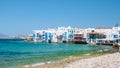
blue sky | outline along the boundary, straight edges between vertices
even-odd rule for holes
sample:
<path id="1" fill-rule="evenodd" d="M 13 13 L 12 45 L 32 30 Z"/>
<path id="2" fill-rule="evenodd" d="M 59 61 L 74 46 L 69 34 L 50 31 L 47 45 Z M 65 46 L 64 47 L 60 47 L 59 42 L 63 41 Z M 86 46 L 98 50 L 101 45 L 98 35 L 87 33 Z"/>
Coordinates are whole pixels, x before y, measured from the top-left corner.
<path id="1" fill-rule="evenodd" d="M 115 25 L 116 23 L 120 24 L 120 0 L 0 0 L 0 33 L 3 33 L 9 35 L 27 34 L 32 33 L 32 30 L 37 29 L 43 29 L 52 28 L 60 26 L 68 26 L 84 28 L 91 27 L 102 26 L 111 27 Z"/>

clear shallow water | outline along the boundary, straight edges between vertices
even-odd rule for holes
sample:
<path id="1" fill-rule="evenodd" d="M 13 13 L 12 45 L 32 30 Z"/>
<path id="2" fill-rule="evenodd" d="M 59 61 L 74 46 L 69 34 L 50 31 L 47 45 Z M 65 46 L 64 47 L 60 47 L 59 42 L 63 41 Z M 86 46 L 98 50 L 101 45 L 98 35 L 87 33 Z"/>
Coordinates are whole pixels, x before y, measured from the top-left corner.
<path id="1" fill-rule="evenodd" d="M 44 62 L 53 61 L 59 60 L 72 55 L 80 55 L 87 54 L 92 51 L 97 51 L 103 49 L 111 49 L 111 47 L 109 46 L 93 46 L 78 44 L 54 44 L 40 43 L 26 42 L 11 40 L 3 40 L 5 41 L 0 40 L 0 68 L 4 68 L 18 66 L 31 64 Z"/>

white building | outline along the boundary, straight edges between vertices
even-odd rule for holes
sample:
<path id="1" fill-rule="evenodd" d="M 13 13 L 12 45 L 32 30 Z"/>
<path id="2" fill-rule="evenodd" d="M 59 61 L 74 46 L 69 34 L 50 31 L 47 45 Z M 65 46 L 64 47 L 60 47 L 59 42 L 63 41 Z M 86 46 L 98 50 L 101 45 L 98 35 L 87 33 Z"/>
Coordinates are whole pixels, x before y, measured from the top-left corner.
<path id="1" fill-rule="evenodd" d="M 69 26 L 67 27 L 59 27 L 56 29 L 52 29 L 50 28 L 46 30 L 33 30 L 33 41 L 44 42 L 64 42 L 62 41 L 67 42 L 73 42 L 74 40 L 74 34 L 83 34 L 83 41 L 85 41 L 89 43 L 89 42 L 92 43 L 92 42 L 97 43 L 102 40 L 102 41 L 105 40 L 105 41 L 108 40 L 112 40 L 114 42 L 113 40 L 115 40 L 119 38 L 120 38 L 120 27 L 116 26 L 118 27 L 108 28 L 89 28 L 83 29 L 77 28 L 73 28 Z"/>

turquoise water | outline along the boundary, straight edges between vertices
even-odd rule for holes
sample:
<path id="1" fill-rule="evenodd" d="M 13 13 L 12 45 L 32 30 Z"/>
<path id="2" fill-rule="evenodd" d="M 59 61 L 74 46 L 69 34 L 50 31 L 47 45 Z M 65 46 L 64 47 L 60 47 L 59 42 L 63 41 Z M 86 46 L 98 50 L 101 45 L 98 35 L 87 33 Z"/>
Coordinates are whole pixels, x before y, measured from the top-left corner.
<path id="1" fill-rule="evenodd" d="M 109 46 L 93 46 L 78 44 L 53 44 L 41 43 L 25 42 L 21 41 L 7 40 L 1 41 L 0 39 L 0 68 L 7 68 L 16 66 L 27 65 L 36 63 L 40 63 L 44 62 L 53 61 L 59 60 L 65 58 L 69 56 L 78 55 L 83 55 L 88 53 L 92 51 L 97 51 L 103 49 L 111 49 L 111 47 Z"/>

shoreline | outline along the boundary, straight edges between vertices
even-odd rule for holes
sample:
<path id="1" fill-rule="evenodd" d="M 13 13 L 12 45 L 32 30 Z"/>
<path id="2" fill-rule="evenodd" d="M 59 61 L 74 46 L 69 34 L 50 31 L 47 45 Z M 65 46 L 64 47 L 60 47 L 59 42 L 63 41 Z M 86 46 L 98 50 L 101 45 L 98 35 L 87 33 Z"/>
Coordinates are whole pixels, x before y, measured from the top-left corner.
<path id="1" fill-rule="evenodd" d="M 105 44 L 107 45 L 102 44 L 90 43 L 85 43 L 87 44 L 81 43 L 75 43 L 71 42 L 63 43 L 64 42 L 60 43 L 56 42 L 50 42 L 52 43 L 46 43 L 48 44 L 79 44 L 77 45 L 81 44 L 94 46 L 114 46 L 112 45 L 111 45 L 107 44 L 109 45 Z M 24 41 L 22 42 L 26 42 L 39 43 L 45 43 L 47 42 L 40 42 L 28 41 Z"/>
<path id="2" fill-rule="evenodd" d="M 89 58 L 85 59 L 78 60 L 70 63 L 65 66 L 64 68 L 120 68 L 120 60 L 119 56 L 120 58 L 120 53 L 119 52 L 115 52 L 117 53 L 108 54 L 96 57 Z"/>
<path id="3" fill-rule="evenodd" d="M 58 61 L 52 62 L 42 63 L 38 63 L 30 65 L 26 65 L 17 67 L 15 68 L 66 68 L 66 65 L 68 65 L 73 62 L 80 60 L 87 59 L 89 59 L 102 56 L 110 54 L 115 54 L 113 52 L 109 53 L 111 52 L 99 52 L 95 54 L 94 53 L 86 54 L 82 56 L 70 56 L 64 59 Z"/>

